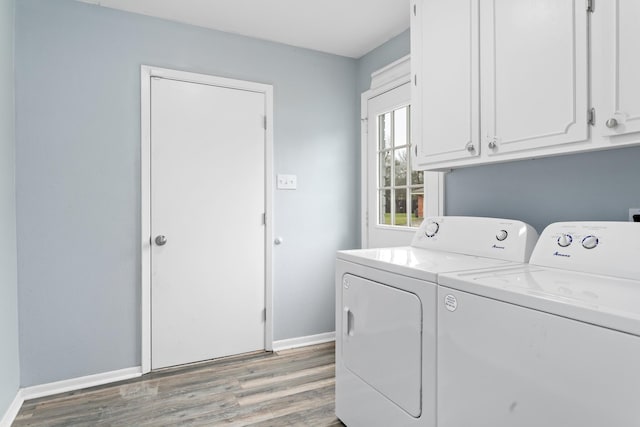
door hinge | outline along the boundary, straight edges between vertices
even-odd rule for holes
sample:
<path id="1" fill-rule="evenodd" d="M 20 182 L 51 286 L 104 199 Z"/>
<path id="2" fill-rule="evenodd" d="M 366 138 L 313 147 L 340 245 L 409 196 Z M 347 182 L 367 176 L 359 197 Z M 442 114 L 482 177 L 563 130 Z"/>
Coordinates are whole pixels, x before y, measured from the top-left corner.
<path id="1" fill-rule="evenodd" d="M 595 126 L 595 117 L 596 115 L 595 108 L 590 108 L 592 109 L 588 110 L 588 116 L 587 114 L 588 124 L 594 126 Z"/>
<path id="2" fill-rule="evenodd" d="M 266 321 L 266 317 L 267 319 L 266 313 L 266 309 L 265 307 L 262 311 L 262 318 L 265 323 Z"/>
<path id="3" fill-rule="evenodd" d="M 268 117 L 264 116 L 263 125 L 263 126 L 266 131 L 267 127 L 267 118 Z"/>
<path id="4" fill-rule="evenodd" d="M 262 224 L 265 225 L 266 225 L 266 213 L 263 213 L 262 216 Z"/>
<path id="5" fill-rule="evenodd" d="M 417 74 L 414 74 L 414 85 L 417 86 L 417 81 L 418 79 Z"/>
<path id="6" fill-rule="evenodd" d="M 587 12 L 592 13 L 594 12 L 594 0 L 586 0 L 586 8 Z"/>
<path id="7" fill-rule="evenodd" d="M 415 3 L 413 6 L 413 12 L 414 16 L 417 16 L 417 6 Z"/>

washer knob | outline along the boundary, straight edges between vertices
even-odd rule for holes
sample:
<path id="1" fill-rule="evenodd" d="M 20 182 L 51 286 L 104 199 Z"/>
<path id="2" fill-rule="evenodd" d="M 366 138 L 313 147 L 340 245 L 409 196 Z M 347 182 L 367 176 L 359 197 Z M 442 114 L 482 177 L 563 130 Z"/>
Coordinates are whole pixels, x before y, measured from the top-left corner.
<path id="1" fill-rule="evenodd" d="M 505 230 L 501 230 L 497 233 L 496 238 L 499 241 L 504 241 L 508 236 L 508 232 Z"/>
<path id="2" fill-rule="evenodd" d="M 570 245 L 571 245 L 572 241 L 573 240 L 571 235 L 567 234 L 563 234 L 558 238 L 557 242 L 560 247 L 566 247 Z"/>
<path id="3" fill-rule="evenodd" d="M 432 237 L 436 235 L 438 233 L 439 229 L 439 224 L 436 222 L 430 222 L 425 228 L 425 235 L 428 237 Z"/>
<path id="4" fill-rule="evenodd" d="M 598 245 L 599 241 L 597 237 L 592 235 L 589 235 L 582 240 L 582 246 L 586 249 L 592 249 L 596 247 Z"/>

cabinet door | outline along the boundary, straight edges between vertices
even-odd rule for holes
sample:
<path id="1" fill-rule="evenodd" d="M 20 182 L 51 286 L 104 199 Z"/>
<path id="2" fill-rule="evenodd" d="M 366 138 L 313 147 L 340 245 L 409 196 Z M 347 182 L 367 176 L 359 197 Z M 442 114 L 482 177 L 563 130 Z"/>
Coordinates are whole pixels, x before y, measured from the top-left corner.
<path id="1" fill-rule="evenodd" d="M 588 122 L 588 37 L 587 12 L 584 2 L 572 0 L 485 0 L 480 5 L 481 35 L 481 70 L 482 124 L 483 146 L 489 156 L 529 150 L 533 156 L 536 149 L 574 143 L 587 140 L 589 135 Z"/>
<path id="2" fill-rule="evenodd" d="M 346 368 L 413 417 L 419 417 L 422 411 L 421 402 L 421 392 L 422 388 L 421 375 L 422 322 L 423 314 L 421 301 L 415 294 L 388 286 L 359 277 L 348 274 L 343 277 L 348 286 L 342 289 L 343 316 L 342 355 Z"/>
<path id="3" fill-rule="evenodd" d="M 478 0 L 413 0 L 412 4 L 411 29 L 412 73 L 414 79 L 412 89 L 412 128 L 413 142 L 416 146 L 415 165 L 419 168 L 441 162 L 475 157 L 480 154 L 479 109 Z"/>
<path id="4" fill-rule="evenodd" d="M 619 135 L 636 132 L 640 132 L 640 57 L 638 44 L 640 40 L 640 2 L 636 0 L 612 0 L 611 4 L 599 5 L 597 11 L 598 16 L 594 16 L 602 27 L 602 37 L 594 40 L 594 63 L 597 68 L 596 73 L 601 70 L 602 85 L 598 87 L 601 91 L 602 108 L 598 108 L 599 118 L 599 127 L 603 135 Z"/>

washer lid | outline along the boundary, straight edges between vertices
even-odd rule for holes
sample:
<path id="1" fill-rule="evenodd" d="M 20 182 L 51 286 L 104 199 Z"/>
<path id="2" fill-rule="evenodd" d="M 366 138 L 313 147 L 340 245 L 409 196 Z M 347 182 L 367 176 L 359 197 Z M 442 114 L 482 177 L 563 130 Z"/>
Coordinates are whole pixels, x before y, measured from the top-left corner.
<path id="1" fill-rule="evenodd" d="M 439 277 L 440 285 L 569 318 L 633 334 L 640 336 L 640 281 L 528 265 L 493 270 L 444 274 Z"/>
<path id="2" fill-rule="evenodd" d="M 515 265 L 513 262 L 495 259 L 417 248 L 409 246 L 403 247 L 381 248 L 339 251 L 336 258 L 359 264 L 431 282 L 436 282 L 439 273 L 468 270 L 476 270 L 488 268 L 495 268 L 503 266 Z"/>

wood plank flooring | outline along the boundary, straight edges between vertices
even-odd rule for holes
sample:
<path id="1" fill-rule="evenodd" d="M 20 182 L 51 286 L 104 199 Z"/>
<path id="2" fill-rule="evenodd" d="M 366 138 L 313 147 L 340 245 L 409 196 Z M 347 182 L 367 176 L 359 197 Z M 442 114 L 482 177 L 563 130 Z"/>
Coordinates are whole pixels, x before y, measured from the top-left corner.
<path id="1" fill-rule="evenodd" d="M 13 427 L 32 426 L 208 426 L 216 425 L 235 426 L 343 426 L 334 413 L 335 360 L 333 343 L 319 345 L 272 353 L 263 352 L 238 356 L 151 373 L 140 378 L 27 401 L 23 405 L 14 423 Z"/>

